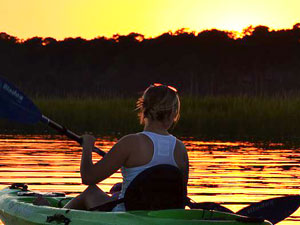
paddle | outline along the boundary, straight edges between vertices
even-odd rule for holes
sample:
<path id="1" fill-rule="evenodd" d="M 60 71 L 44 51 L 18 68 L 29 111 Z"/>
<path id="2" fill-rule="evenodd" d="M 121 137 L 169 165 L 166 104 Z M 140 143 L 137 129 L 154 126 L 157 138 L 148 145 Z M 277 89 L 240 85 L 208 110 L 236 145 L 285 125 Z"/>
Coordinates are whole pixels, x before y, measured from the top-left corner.
<path id="1" fill-rule="evenodd" d="M 265 200 L 255 203 L 250 204 L 250 205 L 243 208 L 235 213 L 241 215 L 258 218 L 262 218 L 267 220 L 275 224 L 283 220 L 289 216 L 293 213 L 299 208 L 300 204 L 300 195 L 290 195 L 288 196 L 284 196 Z M 189 202 L 188 206 L 193 209 L 202 209 L 215 210 L 225 212 L 234 213 L 234 212 L 227 208 L 216 203 L 207 202 L 199 203 L 193 202 Z"/>
<path id="2" fill-rule="evenodd" d="M 40 121 L 71 138 L 81 144 L 82 144 L 82 140 L 80 136 L 69 130 L 63 126 L 55 122 L 44 115 L 42 115 L 37 106 L 19 90 L 3 78 L 0 77 L 0 117 L 6 118 L 12 120 L 23 123 L 34 124 Z M 300 205 L 300 195 L 290 195 L 292 196 L 280 197 L 271 199 L 252 204 L 238 211 L 237 214 L 254 217 L 261 217 L 268 220 L 274 224 L 284 219 L 297 210 Z M 213 209 L 221 211 L 232 212 L 232 211 L 216 203 L 191 203 L 191 208 L 200 208 Z M 106 153 L 96 147 L 94 150 L 97 153 L 103 157 Z"/>
<path id="3" fill-rule="evenodd" d="M 260 217 L 265 219 L 275 224 L 283 220 L 287 217 L 291 215 L 293 213 L 299 208 L 300 204 L 300 195 L 288 195 L 290 196 L 279 197 L 261 201 L 261 202 L 254 203 L 236 212 L 237 214 L 252 217 Z"/>
<path id="4" fill-rule="evenodd" d="M 16 121 L 21 123 L 34 124 L 40 121 L 41 122 L 46 124 L 50 127 L 64 134 L 68 137 L 76 141 L 81 145 L 82 144 L 82 140 L 80 136 L 69 130 L 63 126 L 50 119 L 41 113 L 35 104 L 19 90 L 6 80 L 0 76 L 0 117 L 6 118 L 10 120 Z M 95 147 L 93 151 L 102 156 L 106 154 L 105 152 Z"/>

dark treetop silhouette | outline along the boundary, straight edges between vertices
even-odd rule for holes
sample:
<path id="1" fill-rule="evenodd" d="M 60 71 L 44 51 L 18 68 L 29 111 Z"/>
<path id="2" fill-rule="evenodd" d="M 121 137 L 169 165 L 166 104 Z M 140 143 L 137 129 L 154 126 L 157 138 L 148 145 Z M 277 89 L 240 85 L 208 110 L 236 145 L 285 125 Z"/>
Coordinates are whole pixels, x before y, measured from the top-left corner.
<path id="1" fill-rule="evenodd" d="M 150 83 L 157 82 L 166 83 L 177 86 L 183 94 L 200 95 L 238 95 L 242 94 L 254 96 L 261 95 L 280 95 L 293 94 L 298 91 L 300 83 L 300 25 L 298 22 L 292 29 L 271 31 L 266 26 L 249 27 L 244 30 L 244 37 L 236 39 L 232 38 L 232 33 L 218 30 L 209 30 L 203 31 L 198 34 L 181 29 L 173 33 L 165 33 L 158 37 L 146 40 L 142 34 L 132 33 L 126 36 L 116 35 L 111 38 L 100 37 L 92 40 L 85 40 L 81 38 L 67 38 L 61 42 L 51 38 L 44 38 L 36 37 L 23 41 L 4 33 L 0 33 L 0 56 L 1 74 L 11 81 L 15 83 L 28 93 L 39 96 L 89 96 L 114 95 L 131 96 L 136 94 Z"/>

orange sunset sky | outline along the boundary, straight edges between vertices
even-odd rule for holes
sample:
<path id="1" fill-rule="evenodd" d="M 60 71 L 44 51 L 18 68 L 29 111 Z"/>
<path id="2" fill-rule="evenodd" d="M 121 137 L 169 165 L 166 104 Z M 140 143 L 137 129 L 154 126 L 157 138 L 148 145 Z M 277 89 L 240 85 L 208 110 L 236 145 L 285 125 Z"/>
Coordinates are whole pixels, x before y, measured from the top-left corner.
<path id="1" fill-rule="evenodd" d="M 222 30 L 241 31 L 250 25 L 265 25 L 276 30 L 285 28 L 290 29 L 296 23 L 300 22 L 300 0 L 0 0 L 0 32 L 4 32 L 22 39 L 25 39 L 36 36 L 45 37 L 53 37 L 60 40 L 69 37 L 82 37 L 87 39 L 91 39 L 100 36 L 110 37 L 115 34 L 119 34 L 126 35 L 132 32 L 142 33 L 147 37 L 155 37 L 167 31 L 175 31 L 181 28 L 189 28 L 189 30 L 199 32 L 202 30 L 216 28 Z"/>

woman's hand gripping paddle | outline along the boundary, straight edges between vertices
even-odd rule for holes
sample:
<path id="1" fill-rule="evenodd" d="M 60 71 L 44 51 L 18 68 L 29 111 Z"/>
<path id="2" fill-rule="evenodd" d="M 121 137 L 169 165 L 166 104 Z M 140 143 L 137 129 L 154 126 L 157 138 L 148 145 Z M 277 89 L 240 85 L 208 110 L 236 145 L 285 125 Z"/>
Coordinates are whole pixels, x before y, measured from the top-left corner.
<path id="1" fill-rule="evenodd" d="M 44 123 L 70 138 L 76 141 L 80 144 L 82 144 L 82 140 L 80 136 L 69 130 L 63 126 L 55 122 L 44 115 L 41 114 L 41 113 L 35 104 L 19 90 L 10 83 L 4 79 L 5 78 L 0 77 L 0 117 L 19 122 L 21 123 L 34 124 L 40 121 Z M 102 156 L 106 154 L 105 152 L 95 147 L 93 151 Z"/>

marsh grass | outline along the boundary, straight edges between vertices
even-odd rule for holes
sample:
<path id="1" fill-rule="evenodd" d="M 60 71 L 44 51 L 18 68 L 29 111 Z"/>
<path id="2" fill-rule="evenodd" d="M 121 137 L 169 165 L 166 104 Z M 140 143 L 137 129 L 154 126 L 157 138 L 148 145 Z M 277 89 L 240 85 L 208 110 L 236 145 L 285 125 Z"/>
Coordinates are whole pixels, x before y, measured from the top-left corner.
<path id="1" fill-rule="evenodd" d="M 274 139 L 294 139 L 300 136 L 300 97 L 281 98 L 269 97 L 208 97 L 204 98 L 183 98 L 182 119 L 178 128 L 187 133 L 191 129 L 197 134 L 209 137 L 236 139 L 250 139 L 254 138 L 271 140 Z"/>
<path id="2" fill-rule="evenodd" d="M 272 97 L 245 97 L 182 97 L 182 105 L 181 118 L 179 122 L 172 132 L 178 136 L 193 137 L 199 137 L 211 139 L 248 139 L 277 140 L 296 139 L 300 138 L 300 97 L 278 98 Z M 141 131 L 142 127 L 138 121 L 135 109 L 135 99 L 113 98 L 88 98 L 84 99 L 76 98 L 57 99 L 51 98 L 40 98 L 33 100 L 36 104 L 45 115 L 73 130 L 79 133 L 88 131 L 98 135 L 111 135 L 118 136 L 133 132 Z M 2 133 L 55 133 L 43 125 L 21 125 L 1 120 Z"/>
<path id="3" fill-rule="evenodd" d="M 68 99 L 39 99 L 35 101 L 36 103 L 44 114 L 72 130 L 76 131 L 80 133 L 87 132 L 92 132 L 99 135 L 114 135 L 123 134 L 131 131 L 136 131 L 140 128 L 138 122 L 135 110 L 135 99 L 110 98 L 108 99 L 92 98 L 82 99 L 70 98 Z"/>

